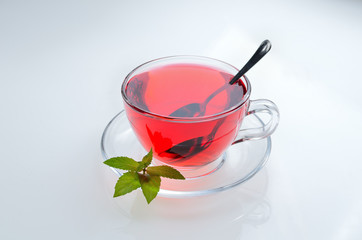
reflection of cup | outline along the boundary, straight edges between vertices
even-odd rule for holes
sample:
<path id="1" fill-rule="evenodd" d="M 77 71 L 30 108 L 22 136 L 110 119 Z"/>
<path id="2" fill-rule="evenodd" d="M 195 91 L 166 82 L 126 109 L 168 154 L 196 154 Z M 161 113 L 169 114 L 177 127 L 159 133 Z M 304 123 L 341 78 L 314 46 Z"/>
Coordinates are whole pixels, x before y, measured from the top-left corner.
<path id="1" fill-rule="evenodd" d="M 154 60 L 141 65 L 132 71 L 126 78 L 122 86 L 122 94 L 125 104 L 127 116 L 136 135 L 143 146 L 146 150 L 153 149 L 154 157 L 162 162 L 180 169 L 194 169 L 208 164 L 217 160 L 230 145 L 247 140 L 264 138 L 270 135 L 277 126 L 279 118 L 278 110 L 275 104 L 268 100 L 261 100 L 249 101 L 251 87 L 248 79 L 244 76 L 231 86 L 228 81 L 238 72 L 236 68 L 224 62 L 210 58 L 193 56 L 174 56 Z M 270 115 L 270 121 L 264 126 L 259 128 L 245 129 L 240 130 L 241 123 L 245 116 L 259 112 L 265 112 Z"/>

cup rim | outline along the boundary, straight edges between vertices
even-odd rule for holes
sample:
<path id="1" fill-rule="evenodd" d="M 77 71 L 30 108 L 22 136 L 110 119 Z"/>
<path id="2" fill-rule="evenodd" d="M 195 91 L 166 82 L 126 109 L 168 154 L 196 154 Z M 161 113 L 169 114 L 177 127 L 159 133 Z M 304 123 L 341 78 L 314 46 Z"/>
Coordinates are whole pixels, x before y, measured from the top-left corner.
<path id="1" fill-rule="evenodd" d="M 159 114 L 151 112 L 133 105 L 127 96 L 125 92 L 127 84 L 133 74 L 140 68 L 151 63 L 155 62 L 169 59 L 182 58 L 188 58 L 210 60 L 218 62 L 228 66 L 238 71 L 240 70 L 228 63 L 217 59 L 203 56 L 193 55 L 175 55 L 171 56 L 168 56 L 154 59 L 146 62 L 138 66 L 131 71 L 125 78 L 122 84 L 121 89 L 122 98 L 126 104 L 141 114 L 160 119 L 168 121 L 183 121 L 192 122 L 199 121 L 212 120 L 220 118 L 230 114 L 236 111 L 240 108 L 249 100 L 250 96 L 251 88 L 251 84 L 245 74 L 240 78 L 244 78 L 246 85 L 246 92 L 243 96 L 239 103 L 232 107 L 226 110 L 216 114 L 198 117 L 176 117 Z"/>

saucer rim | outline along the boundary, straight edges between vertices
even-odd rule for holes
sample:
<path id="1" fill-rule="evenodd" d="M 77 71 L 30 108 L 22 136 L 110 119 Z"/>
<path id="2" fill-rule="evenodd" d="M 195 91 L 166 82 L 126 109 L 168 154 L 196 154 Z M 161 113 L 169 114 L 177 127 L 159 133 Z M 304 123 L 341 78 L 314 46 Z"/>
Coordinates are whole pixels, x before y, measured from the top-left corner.
<path id="1" fill-rule="evenodd" d="M 264 167 L 268 160 L 271 152 L 272 143 L 271 136 L 262 139 L 254 140 L 247 140 L 250 141 L 262 141 L 266 140 L 267 144 L 265 152 L 263 156 L 259 161 L 259 164 L 251 171 L 240 179 L 232 183 L 219 187 L 202 190 L 190 191 L 184 191 L 168 190 L 160 188 L 158 195 L 159 196 L 170 198 L 188 198 L 208 195 L 223 191 L 228 190 L 241 184 L 249 180 L 255 175 Z M 105 160 L 109 159 L 105 150 L 105 137 L 108 132 L 109 128 L 116 119 L 123 113 L 125 114 L 125 110 L 123 109 L 111 119 L 111 120 L 106 126 L 102 134 L 101 141 L 101 152 L 104 159 Z M 112 167 L 108 167 L 119 177 L 123 175 L 119 171 Z M 261 118 L 257 114 L 250 115 L 248 116 L 253 116 L 263 125 L 265 125 Z"/>

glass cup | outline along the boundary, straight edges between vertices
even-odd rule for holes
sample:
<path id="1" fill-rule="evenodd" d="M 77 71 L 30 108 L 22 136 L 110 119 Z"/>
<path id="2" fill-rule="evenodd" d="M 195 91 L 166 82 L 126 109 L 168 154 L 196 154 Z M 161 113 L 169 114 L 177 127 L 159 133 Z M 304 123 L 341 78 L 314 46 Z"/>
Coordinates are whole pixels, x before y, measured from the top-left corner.
<path id="1" fill-rule="evenodd" d="M 230 146 L 244 141 L 261 139 L 270 136 L 277 127 L 279 120 L 279 112 L 277 106 L 269 100 L 250 100 L 251 84 L 245 75 L 232 85 L 228 83 L 239 70 L 227 63 L 211 58 L 196 56 L 171 56 L 149 61 L 139 66 L 129 73 L 122 84 L 122 93 L 127 117 L 134 132 L 142 146 L 148 151 L 152 148 L 154 153 L 154 165 L 166 164 L 176 168 L 189 177 L 201 176 L 215 171 L 223 160 L 223 154 Z M 240 128 L 244 118 L 250 114 L 265 113 L 269 116 L 269 120 L 264 126 L 260 127 L 245 129 Z"/>

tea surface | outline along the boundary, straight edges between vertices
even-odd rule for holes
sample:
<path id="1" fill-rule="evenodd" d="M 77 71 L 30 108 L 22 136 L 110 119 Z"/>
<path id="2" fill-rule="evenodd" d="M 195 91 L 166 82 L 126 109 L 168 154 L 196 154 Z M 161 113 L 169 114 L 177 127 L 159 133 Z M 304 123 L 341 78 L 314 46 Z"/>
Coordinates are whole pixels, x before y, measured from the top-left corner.
<path id="1" fill-rule="evenodd" d="M 151 71 L 134 76 L 128 83 L 126 87 L 126 94 L 132 104 L 145 111 L 154 113 L 158 115 L 169 116 L 177 110 L 189 104 L 195 103 L 204 104 L 208 97 L 223 86 L 225 89 L 207 102 L 203 115 L 208 116 L 223 112 L 234 106 L 240 102 L 245 92 L 245 87 L 240 81 L 232 85 L 227 84 L 233 76 L 220 70 L 195 64 L 175 64 L 153 69 Z M 180 115 L 179 117 L 188 117 Z"/>

